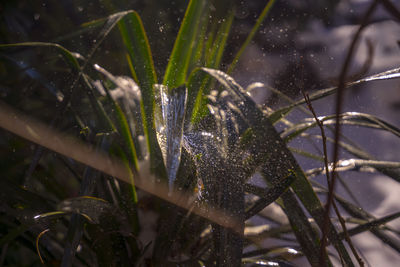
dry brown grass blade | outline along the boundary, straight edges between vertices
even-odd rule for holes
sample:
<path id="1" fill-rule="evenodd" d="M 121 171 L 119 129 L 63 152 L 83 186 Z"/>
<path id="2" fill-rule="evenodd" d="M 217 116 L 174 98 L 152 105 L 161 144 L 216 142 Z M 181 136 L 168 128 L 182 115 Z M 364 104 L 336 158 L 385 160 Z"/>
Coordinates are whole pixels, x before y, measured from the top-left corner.
<path id="1" fill-rule="evenodd" d="M 131 172 L 122 162 L 103 153 L 96 152 L 95 148 L 77 139 L 62 133 L 58 132 L 42 123 L 35 120 L 17 111 L 3 102 L 0 102 L 0 127 L 32 142 L 89 166 L 129 184 Z M 194 213 L 208 220 L 230 229 L 239 234 L 243 235 L 239 228 L 240 223 L 236 221 L 222 211 L 205 205 L 194 205 L 195 196 L 185 193 L 176 191 L 172 194 L 169 194 L 169 190 L 166 184 L 150 182 L 155 180 L 149 170 L 148 162 L 139 162 L 139 169 L 140 179 L 135 176 L 135 186 L 155 196 Z"/>
<path id="2" fill-rule="evenodd" d="M 39 234 L 36 239 L 36 245 L 37 253 L 42 264 L 46 264 L 45 263 L 41 255 L 39 247 L 39 241 L 42 236 L 47 232 L 51 230 L 50 229 L 46 229 L 40 233 Z"/>

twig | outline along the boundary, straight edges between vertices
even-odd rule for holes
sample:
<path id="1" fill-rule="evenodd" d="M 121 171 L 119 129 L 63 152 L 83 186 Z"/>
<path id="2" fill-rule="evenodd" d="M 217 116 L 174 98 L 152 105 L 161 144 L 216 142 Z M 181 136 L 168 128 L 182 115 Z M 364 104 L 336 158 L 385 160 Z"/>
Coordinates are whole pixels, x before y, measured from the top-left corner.
<path id="1" fill-rule="evenodd" d="M 317 124 L 320 128 L 323 146 L 323 155 L 325 168 L 325 172 L 327 179 L 328 187 L 331 183 L 331 179 L 330 178 L 328 157 L 327 148 L 327 143 L 325 131 L 323 125 L 323 121 L 319 120 L 309 98 L 309 95 L 305 93 L 303 89 L 301 89 L 303 95 L 307 105 L 309 109 L 313 115 Z M 351 249 L 360 266 L 364 266 L 364 262 L 358 254 L 353 244 L 349 235 L 346 227 L 345 222 L 338 209 L 334 200 L 332 203 L 336 214 L 343 229 L 344 237 Z M 325 257 L 326 255 L 319 255 Z M 325 254 L 325 250 L 324 249 L 324 254 Z M 320 261 L 322 261 L 321 258 Z"/>
<path id="2" fill-rule="evenodd" d="M 400 12 L 396 7 L 396 6 L 392 4 L 390 0 L 381 0 L 382 5 L 384 6 L 387 11 L 388 12 L 393 15 L 393 16 L 399 20 L 400 20 Z"/>
<path id="3" fill-rule="evenodd" d="M 326 266 L 325 262 L 323 259 L 326 252 L 325 247 L 327 243 L 327 235 L 329 223 L 329 212 L 333 201 L 334 195 L 336 175 L 335 169 L 339 154 L 339 145 L 341 128 L 340 121 L 340 114 L 342 110 L 343 105 L 344 87 L 345 89 L 346 78 L 350 65 L 351 60 L 353 55 L 358 41 L 364 28 L 368 25 L 369 18 L 370 18 L 378 3 L 378 0 L 375 0 L 370 6 L 367 11 L 363 18 L 361 23 L 352 41 L 339 77 L 339 84 L 337 89 L 336 106 L 336 117 L 335 138 L 335 142 L 333 154 L 333 167 L 331 175 L 331 180 L 329 185 L 328 198 L 325 207 L 324 221 L 322 231 L 322 236 L 320 252 L 320 266 Z"/>

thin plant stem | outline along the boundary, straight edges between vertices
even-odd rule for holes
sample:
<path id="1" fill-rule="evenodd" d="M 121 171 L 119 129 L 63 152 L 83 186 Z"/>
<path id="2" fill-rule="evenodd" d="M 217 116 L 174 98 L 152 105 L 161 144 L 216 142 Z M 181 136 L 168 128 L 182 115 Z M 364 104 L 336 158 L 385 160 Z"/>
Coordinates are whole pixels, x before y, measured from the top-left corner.
<path id="1" fill-rule="evenodd" d="M 378 0 L 375 0 L 370 6 L 365 14 L 359 27 L 353 38 L 345 60 L 344 64 L 340 73 L 336 101 L 336 125 L 334 134 L 335 138 L 333 156 L 333 166 L 331 176 L 331 180 L 329 184 L 328 196 L 327 201 L 325 207 L 325 212 L 323 220 L 322 236 L 321 240 L 320 255 L 320 266 L 327 266 L 323 259 L 326 252 L 325 249 L 327 242 L 327 235 L 329 223 L 329 212 L 333 201 L 334 195 L 336 175 L 335 168 L 336 170 L 336 162 L 338 161 L 339 153 L 339 145 L 341 129 L 340 120 L 340 116 L 343 106 L 345 83 L 346 85 L 346 78 L 355 49 L 362 32 L 368 24 L 368 22 L 378 3 Z"/>
<path id="2" fill-rule="evenodd" d="M 325 171 L 327 179 L 328 187 L 330 184 L 330 180 L 329 163 L 327 149 L 327 140 L 323 124 L 323 121 L 319 120 L 309 98 L 309 95 L 305 93 L 303 89 L 301 90 L 307 105 L 309 109 L 314 117 L 319 128 L 320 128 L 323 146 L 323 154 L 325 169 L 327 171 Z M 351 249 L 353 254 L 357 260 L 360 266 L 364 266 L 364 262 L 358 254 L 348 234 L 347 228 L 346 227 L 345 222 L 338 209 L 334 200 L 332 203 L 336 214 L 343 229 L 344 236 Z"/>

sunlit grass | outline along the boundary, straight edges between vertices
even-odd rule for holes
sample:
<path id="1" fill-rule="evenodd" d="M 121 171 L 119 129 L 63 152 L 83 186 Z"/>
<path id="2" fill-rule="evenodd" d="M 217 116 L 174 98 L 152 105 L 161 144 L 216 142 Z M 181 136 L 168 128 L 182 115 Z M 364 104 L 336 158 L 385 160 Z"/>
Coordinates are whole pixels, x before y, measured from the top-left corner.
<path id="1" fill-rule="evenodd" d="M 369 114 L 350 112 L 322 116 L 313 110 L 312 102 L 338 92 L 338 87 L 323 89 L 297 101 L 279 93 L 289 104 L 277 110 L 258 106 L 251 97 L 251 88 L 268 86 L 261 84 L 250 85 L 245 91 L 229 74 L 276 1 L 269 1 L 227 70 L 222 69 L 221 63 L 234 18 L 234 9 L 227 10 L 223 19 L 216 20 L 207 0 L 192 0 L 188 5 L 162 80 L 156 75 L 150 43 L 139 14 L 134 11 L 116 13 L 102 20 L 86 23 L 86 27 L 102 27 L 95 45 L 84 59 L 61 45 L 36 42 L 0 45 L 2 51 L 24 47 L 54 49 L 74 72 L 75 80 L 60 90 L 64 97 L 58 99 L 65 111 L 55 115 L 58 120 L 66 110 L 71 110 L 79 130 L 77 137 L 57 130 L 56 123 L 43 123 L 5 104 L 0 104 L 0 126 L 10 132 L 58 154 L 63 157 L 62 166 L 72 172 L 80 186 L 78 196 L 67 199 L 51 199 L 40 195 L 53 192 L 50 186 L 38 180 L 39 189 L 26 186 L 22 188 L 9 177 L 2 183 L 5 187 L 1 198 L 10 215 L 0 221 L 8 233 L 0 239 L 0 245 L 11 244 L 20 238 L 37 252 L 41 262 L 59 261 L 62 266 L 72 266 L 74 262 L 84 265 L 100 264 L 105 266 L 149 263 L 155 265 L 174 264 L 238 266 L 242 264 L 290 264 L 290 260 L 305 256 L 311 266 L 331 265 L 336 258 L 348 266 L 355 266 L 354 256 L 359 257 L 349 239 L 356 234 L 369 231 L 399 252 L 395 239 L 385 233 L 392 230 L 384 225 L 400 217 L 398 212 L 379 219 L 313 180 L 314 176 L 333 172 L 356 171 L 380 172 L 398 182 L 400 163 L 377 160 L 345 139 L 336 145 L 354 156 L 328 163 L 326 150 L 321 156 L 289 147 L 292 141 L 307 138 L 327 144 L 336 142 L 325 135 L 323 129 L 334 130 L 339 118 L 340 124 L 385 131 L 399 137 L 400 131 L 397 127 Z M 130 77 L 120 76 L 92 62 L 93 56 L 111 32 L 118 30 L 125 48 L 126 67 L 130 70 Z M 272 203 L 276 203 L 288 219 L 283 223 L 277 222 L 254 226 L 252 219 Z M 345 220 L 359 224 L 351 229 L 334 226 L 343 219 L 339 212 L 325 220 L 325 207 L 319 198 L 333 194 L 334 201 L 346 211 Z M 76 88 L 84 90 L 93 116 L 89 120 L 71 105 Z M 344 84 L 339 90 L 367 82 L 400 78 L 399 69 L 394 69 Z M 147 211 L 157 213 L 156 232 L 151 242 L 143 244 L 141 238 L 148 219 Z M 305 170 L 296 160 L 297 153 L 319 163 L 321 167 Z M 286 245 L 270 248 L 262 248 L 262 241 L 271 237 L 277 238 Z M 291 121 L 286 117 L 298 108 L 308 117 L 301 121 Z M 257 175 L 261 176 L 266 187 L 252 184 L 250 180 Z M 330 247 L 326 250 L 321 241 L 321 232 L 326 233 Z M 37 161 L 30 163 L 34 171 L 43 154 L 36 149 Z M 280 121 L 285 128 L 279 133 L 273 125 Z M 321 134 L 309 134 L 310 130 L 321 128 Z M 30 216 L 22 216 L 28 209 Z"/>

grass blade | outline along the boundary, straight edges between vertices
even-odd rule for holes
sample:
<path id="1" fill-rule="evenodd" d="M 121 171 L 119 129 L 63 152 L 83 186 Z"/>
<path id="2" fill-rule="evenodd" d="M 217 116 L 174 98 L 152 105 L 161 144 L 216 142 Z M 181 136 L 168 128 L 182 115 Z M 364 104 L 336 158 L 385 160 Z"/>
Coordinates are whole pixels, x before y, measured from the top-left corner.
<path id="1" fill-rule="evenodd" d="M 363 171 L 363 168 L 368 168 L 364 170 L 370 173 L 371 168 L 376 169 L 395 169 L 400 168 L 400 162 L 384 161 L 371 160 L 351 159 L 344 160 L 340 160 L 335 164 L 337 172 L 346 171 Z M 309 170 L 306 173 L 308 177 L 310 177 L 325 173 L 326 171 L 324 167 L 322 168 L 317 168 Z M 328 167 L 330 170 L 333 166 L 332 162 Z"/>
<path id="2" fill-rule="evenodd" d="M 339 115 L 341 124 L 353 125 L 358 126 L 367 127 L 375 129 L 379 129 L 387 131 L 400 138 L 400 129 L 395 126 L 380 119 L 373 115 L 356 112 L 347 112 Z M 300 123 L 294 124 L 290 127 L 286 128 L 281 135 L 287 142 L 298 136 L 306 130 L 317 126 L 315 119 L 306 119 L 305 121 Z M 336 115 L 329 115 L 327 116 L 322 116 L 318 118 L 325 125 L 331 125 L 336 123 Z"/>
<path id="3" fill-rule="evenodd" d="M 188 104 L 186 116 L 187 120 L 187 124 L 191 123 L 195 124 L 197 122 L 208 113 L 206 106 L 207 100 L 204 96 L 208 94 L 211 85 L 211 81 L 208 76 L 204 75 L 205 74 L 194 70 L 189 77 L 187 82 L 189 95 L 188 98 Z M 200 39 L 200 42 L 205 42 L 204 57 L 204 65 L 210 68 L 219 68 L 230 30 L 233 22 L 234 14 L 234 9 L 230 9 L 226 19 L 223 20 L 222 23 L 216 23 L 211 26 L 219 25 L 219 28 L 210 33 L 206 40 Z"/>
<path id="4" fill-rule="evenodd" d="M 362 208 L 351 203 L 335 194 L 334 196 L 335 198 L 346 211 L 352 216 L 356 218 L 368 221 L 373 220 L 375 220 L 375 218 L 367 212 L 362 209 Z M 370 230 L 372 234 L 373 234 L 384 243 L 386 244 L 395 250 L 399 253 L 400 253 L 400 244 L 398 240 L 393 238 L 392 237 L 388 235 L 380 229 L 376 228 L 371 228 Z M 327 193 L 327 189 L 322 186 L 314 181 L 313 180 L 313 184 L 316 184 L 318 188 L 322 189 L 323 192 Z"/>
<path id="5" fill-rule="evenodd" d="M 236 65 L 236 64 L 246 48 L 250 43 L 254 36 L 258 30 L 261 24 L 266 17 L 273 6 L 275 2 L 275 0 L 269 0 L 269 1 L 261 13 L 251 31 L 247 37 L 245 41 L 239 50 L 228 69 L 227 72 L 229 74 L 231 73 Z"/>
<path id="6" fill-rule="evenodd" d="M 400 78 L 400 68 L 395 68 L 373 75 L 369 76 L 365 78 L 352 82 L 346 84 L 345 87 L 346 89 L 355 85 L 373 81 L 386 80 L 395 79 Z M 305 103 L 304 97 L 294 103 L 285 107 L 279 109 L 273 112 L 270 116 L 270 121 L 274 122 L 285 116 L 294 108 Z M 309 95 L 310 102 L 312 101 L 320 99 L 333 94 L 337 91 L 338 87 L 331 87 L 329 88 L 323 89 Z"/>
<path id="7" fill-rule="evenodd" d="M 170 190 L 172 190 L 174 182 L 176 178 L 181 157 L 181 148 L 183 133 L 185 109 L 186 109 L 187 94 L 187 90 L 185 86 L 182 86 L 175 89 L 169 93 L 168 99 L 168 103 L 166 107 L 166 141 L 166 164 Z"/>
<path id="8" fill-rule="evenodd" d="M 157 79 L 151 52 L 147 37 L 141 20 L 138 14 L 134 11 L 130 11 L 118 24 L 122 39 L 128 52 L 130 62 L 132 63 L 131 66 L 132 75 L 136 81 L 141 91 L 142 99 L 141 107 L 143 116 L 143 121 L 145 133 L 149 150 L 151 168 L 152 172 L 166 179 L 166 173 L 160 148 L 157 141 L 154 116 L 155 101 L 154 86 L 157 82 Z"/>
<path id="9" fill-rule="evenodd" d="M 375 228 L 375 229 L 387 223 L 400 217 L 400 212 L 396 212 L 396 213 L 388 215 L 384 217 L 367 222 L 369 223 L 362 224 L 358 226 L 348 230 L 348 234 L 352 236 L 355 235 L 362 233 L 366 231 L 370 231 Z M 342 233 L 341 235 L 342 239 L 344 235 Z"/>
<path id="10" fill-rule="evenodd" d="M 121 108 L 117 102 L 112 98 L 108 89 L 104 90 L 107 94 L 108 98 L 112 105 L 117 118 L 118 123 L 119 127 L 119 132 L 123 138 L 128 151 L 129 158 L 133 167 L 134 172 L 138 172 L 138 161 L 136 151 L 136 149 L 134 145 L 133 136 L 127 120 Z M 127 92 L 132 91 L 138 90 L 137 85 L 131 80 L 126 79 L 128 78 L 116 77 L 114 76 L 96 64 L 95 69 L 102 73 L 123 91 Z"/>
<path id="11" fill-rule="evenodd" d="M 248 192 L 255 194 L 261 198 L 250 208 L 246 212 L 245 220 L 250 218 L 258 213 L 270 204 L 279 198 L 289 187 L 295 178 L 293 175 L 282 181 L 267 189 L 268 190 L 262 189 L 262 192 L 250 184 L 246 184 L 245 189 Z"/>
<path id="12" fill-rule="evenodd" d="M 293 192 L 289 190 L 284 193 L 281 197 L 281 202 L 279 201 L 285 212 L 289 220 L 295 235 L 302 248 L 302 251 L 307 258 L 311 266 L 319 266 L 320 261 L 319 256 L 316 252 L 320 250 L 320 244 L 318 236 L 315 230 L 310 223 L 307 217 L 304 213 Z M 324 260 L 328 266 L 332 266 L 328 257 Z"/>
<path id="13" fill-rule="evenodd" d="M 189 64 L 191 60 L 196 38 L 201 28 L 201 23 L 198 22 L 203 20 L 201 18 L 205 10 L 207 1 L 203 0 L 191 0 L 188 6 L 172 51 L 166 70 L 163 82 L 164 85 L 168 86 L 171 90 L 185 83 L 189 69 Z"/>
<path id="14" fill-rule="evenodd" d="M 59 44 L 42 42 L 23 42 L 25 43 L 9 44 L 0 44 L 0 48 L 5 48 L 26 47 L 42 47 L 53 48 L 57 50 L 65 59 L 68 64 L 69 64 L 71 68 L 78 72 L 82 71 L 81 70 L 79 63 L 73 53 L 68 50 Z"/>
<path id="15" fill-rule="evenodd" d="M 204 51 L 205 61 L 205 66 L 209 68 L 219 68 L 222 57 L 225 50 L 226 44 L 233 21 L 234 17 L 234 10 L 232 7 L 228 12 L 227 16 L 222 21 L 222 23 L 218 22 L 216 24 L 220 26 L 215 33 L 215 38 L 210 39 L 214 41 L 210 44 L 213 45 Z"/>

